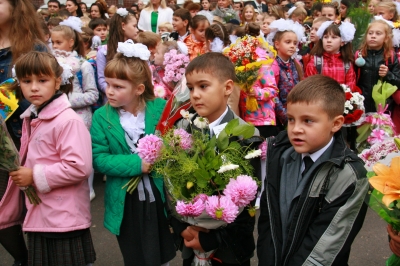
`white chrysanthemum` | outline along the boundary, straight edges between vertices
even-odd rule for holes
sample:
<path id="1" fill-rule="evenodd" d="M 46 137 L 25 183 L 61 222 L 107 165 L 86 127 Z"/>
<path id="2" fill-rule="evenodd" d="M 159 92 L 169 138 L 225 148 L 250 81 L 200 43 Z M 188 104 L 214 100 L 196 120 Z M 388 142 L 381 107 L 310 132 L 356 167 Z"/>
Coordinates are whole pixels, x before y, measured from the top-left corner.
<path id="1" fill-rule="evenodd" d="M 209 126 L 207 125 L 209 124 L 207 119 L 202 117 L 197 117 L 194 121 L 194 125 L 200 129 L 203 129 Z"/>
<path id="2" fill-rule="evenodd" d="M 249 152 L 244 158 L 246 159 L 250 159 L 255 158 L 261 156 L 261 149 L 257 149 L 259 150 L 254 150 Z"/>
<path id="3" fill-rule="evenodd" d="M 227 165 L 222 165 L 217 172 L 219 173 L 223 173 L 227 171 L 232 170 L 239 168 L 239 165 L 231 164 L 225 164 Z"/>

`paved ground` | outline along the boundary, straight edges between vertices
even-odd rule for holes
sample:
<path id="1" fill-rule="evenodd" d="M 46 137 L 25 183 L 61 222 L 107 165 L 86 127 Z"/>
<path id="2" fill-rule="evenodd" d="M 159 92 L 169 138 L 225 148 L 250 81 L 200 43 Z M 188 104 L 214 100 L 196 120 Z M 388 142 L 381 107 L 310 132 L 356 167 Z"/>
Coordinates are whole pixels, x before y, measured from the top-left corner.
<path id="1" fill-rule="evenodd" d="M 386 224 L 374 213 L 369 210 L 363 228 L 357 237 L 354 243 L 349 264 L 352 266 L 374 266 L 385 265 L 385 261 L 391 253 L 387 241 Z M 108 232 L 103 225 L 103 204 L 104 184 L 100 176 L 96 176 L 95 183 L 96 198 L 92 202 L 92 209 L 93 221 L 91 230 L 97 256 L 97 260 L 95 265 L 102 266 L 116 266 L 123 265 L 122 259 L 115 236 Z M 13 262 L 12 258 L 4 249 L 0 244 L 0 266 L 11 266 Z M 179 253 L 170 264 L 170 266 L 181 266 Z M 252 265 L 257 265 L 257 258 L 252 259 Z"/>

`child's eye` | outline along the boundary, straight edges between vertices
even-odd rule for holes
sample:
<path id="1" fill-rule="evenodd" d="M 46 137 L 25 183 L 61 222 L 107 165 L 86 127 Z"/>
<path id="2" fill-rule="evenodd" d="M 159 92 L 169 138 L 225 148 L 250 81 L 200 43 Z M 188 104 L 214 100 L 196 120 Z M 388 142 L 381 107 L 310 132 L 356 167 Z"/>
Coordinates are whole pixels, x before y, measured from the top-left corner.
<path id="1" fill-rule="evenodd" d="M 289 117 L 288 120 L 288 122 L 294 122 L 294 119 Z"/>
<path id="2" fill-rule="evenodd" d="M 203 84 L 199 86 L 203 89 L 204 89 L 208 87 L 208 85 L 204 84 Z"/>
<path id="3" fill-rule="evenodd" d="M 312 123 L 314 121 L 310 119 L 305 119 L 305 122 L 308 124 Z"/>
<path id="4" fill-rule="evenodd" d="M 193 87 L 191 87 L 187 86 L 188 90 L 191 91 L 193 90 Z"/>

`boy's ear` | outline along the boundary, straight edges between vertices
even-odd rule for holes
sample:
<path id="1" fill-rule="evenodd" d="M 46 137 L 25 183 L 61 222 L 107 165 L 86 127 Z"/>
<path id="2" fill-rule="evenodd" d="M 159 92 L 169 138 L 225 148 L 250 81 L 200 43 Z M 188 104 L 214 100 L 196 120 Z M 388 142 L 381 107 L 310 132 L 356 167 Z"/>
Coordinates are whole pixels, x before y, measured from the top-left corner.
<path id="1" fill-rule="evenodd" d="M 338 115 L 340 116 L 336 116 L 333 120 L 332 133 L 335 133 L 340 130 L 342 126 L 344 123 L 344 116 L 342 115 Z"/>
<path id="2" fill-rule="evenodd" d="M 186 28 L 189 22 L 188 20 L 183 20 L 184 25 Z"/>
<path id="3" fill-rule="evenodd" d="M 233 80 L 230 79 L 226 81 L 225 84 L 225 90 L 224 94 L 227 96 L 228 96 L 233 92 L 235 84 L 234 86 L 234 84 Z"/>

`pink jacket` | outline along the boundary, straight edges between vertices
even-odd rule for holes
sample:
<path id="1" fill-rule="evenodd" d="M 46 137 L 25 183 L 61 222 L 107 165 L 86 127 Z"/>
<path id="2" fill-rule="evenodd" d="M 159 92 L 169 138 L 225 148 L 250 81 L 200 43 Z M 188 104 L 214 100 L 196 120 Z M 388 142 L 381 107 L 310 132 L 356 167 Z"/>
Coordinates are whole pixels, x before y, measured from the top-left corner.
<path id="1" fill-rule="evenodd" d="M 253 112 L 247 111 L 246 104 L 247 96 L 242 90 L 240 96 L 240 103 L 239 103 L 241 118 L 247 122 L 257 126 L 272 125 L 276 125 L 275 106 L 276 99 L 278 96 L 278 89 L 275 80 L 274 73 L 269 65 L 264 65 L 259 69 L 260 78 L 254 83 L 253 88 L 254 93 L 256 99 L 258 103 L 258 109 Z"/>
<path id="2" fill-rule="evenodd" d="M 0 202 L 0 230 L 6 228 L 10 227 L 17 224 L 22 224 L 24 219 L 23 212 L 23 194 L 21 194 L 21 190 L 17 187 L 11 179 L 9 179 L 7 189 L 5 194 Z"/>
<path id="3" fill-rule="evenodd" d="M 25 200 L 27 211 L 23 226 L 23 231 L 34 232 L 65 232 L 83 229 L 90 227 L 91 220 L 88 178 L 92 170 L 92 160 L 91 137 L 83 121 L 71 107 L 67 97 L 65 93 L 48 104 L 41 112 L 36 119 L 30 119 L 31 111 L 29 107 L 21 116 L 23 123 L 20 154 L 22 165 L 33 169 L 34 186 L 42 202 L 36 206 L 30 204 L 28 199 Z"/>

